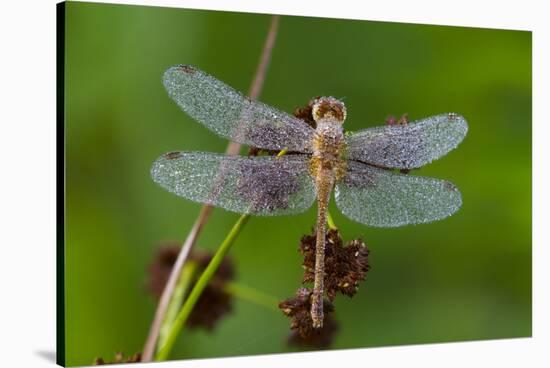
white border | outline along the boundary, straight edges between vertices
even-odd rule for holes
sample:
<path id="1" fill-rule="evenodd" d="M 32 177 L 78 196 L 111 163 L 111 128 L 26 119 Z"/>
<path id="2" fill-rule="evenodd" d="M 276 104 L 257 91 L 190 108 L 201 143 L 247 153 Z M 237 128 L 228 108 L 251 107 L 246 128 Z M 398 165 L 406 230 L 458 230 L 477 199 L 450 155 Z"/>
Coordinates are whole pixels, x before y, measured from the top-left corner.
<path id="1" fill-rule="evenodd" d="M 39 367 L 53 364 L 43 356 L 55 351 L 55 50 L 55 1 L 4 1 L 0 13 L 0 84 L 2 93 L 0 100 L 1 121 L 0 145 L 1 173 L 0 187 L 1 241 L 0 267 L 2 287 L 2 301 L 0 305 L 0 332 L 2 351 L 2 367 Z M 482 366 L 489 367 L 546 366 L 550 360 L 545 352 L 550 345 L 549 332 L 549 260 L 548 211 L 542 210 L 549 208 L 548 187 L 549 135 L 550 115 L 547 111 L 550 61 L 549 54 L 550 41 L 544 2 L 540 1 L 418 1 L 312 1 L 288 0 L 228 1 L 218 0 L 160 1 L 108 1 L 118 3 L 329 17 L 530 30 L 534 30 L 534 204 L 534 339 L 524 339 L 351 350 L 317 353 L 286 354 L 256 357 L 171 362 L 154 365 L 161 367 L 216 367 L 223 363 L 224 367 L 251 367 L 336 366 L 340 365 L 377 366 L 447 367 Z"/>
<path id="2" fill-rule="evenodd" d="M 476 27 L 531 30 L 532 20 L 532 8 L 515 3 L 507 4 L 503 1 L 496 7 L 494 1 L 459 1 L 455 2 L 443 1 L 364 1 L 344 0 L 332 1 L 322 0 L 318 1 L 306 0 L 251 1 L 247 0 L 211 0 L 207 1 L 199 0 L 161 0 L 111 1 L 99 0 L 94 2 L 128 4 L 149 5 L 195 9 L 224 10 L 258 13 L 311 16 L 350 19 L 377 20 L 400 22 L 465 26 Z"/>

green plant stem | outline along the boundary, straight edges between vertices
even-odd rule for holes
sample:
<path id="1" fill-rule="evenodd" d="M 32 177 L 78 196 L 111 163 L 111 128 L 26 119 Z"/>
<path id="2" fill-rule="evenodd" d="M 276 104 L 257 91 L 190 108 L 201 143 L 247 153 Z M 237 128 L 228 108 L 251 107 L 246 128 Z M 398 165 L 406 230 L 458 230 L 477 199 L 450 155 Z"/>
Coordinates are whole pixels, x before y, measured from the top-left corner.
<path id="1" fill-rule="evenodd" d="M 277 155 L 277 157 L 280 157 L 284 155 L 289 151 L 287 150 L 289 149 L 285 148 L 284 149 L 280 151 Z"/>
<path id="2" fill-rule="evenodd" d="M 159 338 L 158 349 L 155 360 L 165 360 L 168 356 L 174 344 L 177 337 L 183 329 L 184 325 L 197 301 L 205 288 L 207 286 L 236 237 L 248 219 L 250 215 L 242 215 L 233 227 L 220 246 L 205 270 L 204 270 L 176 317 L 173 318 L 174 313 L 171 308 L 178 308 L 185 293 L 186 286 L 184 281 L 185 277 L 183 270 L 178 285 L 182 290 L 175 290 L 169 306 L 169 310 L 165 319 L 162 325 Z M 227 287 L 229 292 L 251 302 L 273 309 L 277 309 L 278 300 L 251 288 L 233 283 L 229 283 Z M 287 150 L 286 148 L 277 153 L 277 158 L 286 154 Z"/>
<path id="3" fill-rule="evenodd" d="M 199 278 L 182 307 L 172 325 L 164 343 L 160 348 L 155 359 L 159 361 L 167 359 L 179 334 L 182 330 L 184 325 L 201 294 L 212 278 L 243 226 L 249 218 L 249 215 L 242 215 L 237 221 L 218 249 L 206 268 Z"/>
<path id="4" fill-rule="evenodd" d="M 279 311 L 278 305 L 279 301 L 273 296 L 269 295 L 250 287 L 231 281 L 226 283 L 224 287 L 224 291 L 230 294 L 243 300 L 247 301 L 274 311 Z"/>
<path id="5" fill-rule="evenodd" d="M 177 279 L 188 256 L 204 226 L 208 220 L 212 210 L 211 205 L 204 205 L 201 209 L 200 213 L 181 248 L 180 252 L 158 304 L 143 350 L 142 362 L 150 362 L 155 352 L 162 322 L 164 321 L 166 312 L 172 296 Z M 249 91 L 249 97 L 253 100 L 257 99 L 261 92 L 278 32 L 280 16 L 274 15 L 271 19 L 268 34 L 266 38 L 260 60 Z M 230 154 L 234 155 L 238 154 L 241 144 L 234 142 L 230 142 L 226 149 L 226 154 Z"/>
<path id="6" fill-rule="evenodd" d="M 164 345 L 166 338 L 182 304 L 186 292 L 190 286 L 194 275 L 198 268 L 198 264 L 192 261 L 188 261 L 182 271 L 181 276 L 175 289 L 174 290 L 173 297 L 167 311 L 165 319 L 160 330 L 158 347 Z M 279 300 L 275 297 L 253 288 L 234 281 L 228 281 L 224 283 L 223 290 L 234 297 L 268 309 L 274 311 L 279 311 L 278 304 Z"/>
<path id="7" fill-rule="evenodd" d="M 327 208 L 327 221 L 328 227 L 332 230 L 336 230 L 338 229 L 330 213 Z"/>
<path id="8" fill-rule="evenodd" d="M 184 297 L 189 287 L 190 287 L 193 276 L 197 269 L 197 264 L 194 262 L 187 262 L 182 271 L 180 277 L 172 295 L 172 298 L 168 307 L 165 318 L 161 326 L 159 333 L 158 346 L 164 345 L 168 333 L 174 321 L 183 302 Z"/>

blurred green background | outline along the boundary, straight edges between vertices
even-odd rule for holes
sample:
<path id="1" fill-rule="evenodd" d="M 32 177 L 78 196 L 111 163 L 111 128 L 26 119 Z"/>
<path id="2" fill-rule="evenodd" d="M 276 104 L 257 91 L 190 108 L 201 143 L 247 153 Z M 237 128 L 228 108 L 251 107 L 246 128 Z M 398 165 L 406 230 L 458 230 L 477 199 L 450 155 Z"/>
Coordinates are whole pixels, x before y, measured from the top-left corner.
<path id="1" fill-rule="evenodd" d="M 458 112 L 468 119 L 470 130 L 464 142 L 449 155 L 420 170 L 417 174 L 449 179 L 461 189 L 464 201 L 461 211 L 446 220 L 430 224 L 392 229 L 369 228 L 345 218 L 331 203 L 331 211 L 346 240 L 362 236 L 371 250 L 371 269 L 355 298 L 337 297 L 335 304 L 340 329 L 332 348 L 348 348 L 531 336 L 531 36 L 529 32 L 283 16 L 281 20 L 280 30 L 260 100 L 289 112 L 321 94 L 343 98 L 349 111 L 345 128 L 351 131 L 382 124 L 389 113 L 398 116 L 406 112 L 412 120 L 444 112 Z M 145 290 L 147 268 L 158 244 L 165 240 L 183 241 L 201 206 L 173 195 L 153 183 L 148 172 L 154 159 L 171 150 L 224 151 L 227 143 L 185 115 L 167 95 L 160 81 L 165 69 L 177 63 L 193 64 L 246 93 L 256 67 L 271 18 L 266 15 L 68 2 L 66 13 L 66 211 L 66 348 L 68 365 L 88 365 L 98 356 L 111 360 L 116 350 L 131 354 L 142 350 L 156 302 Z M 297 250 L 300 237 L 314 227 L 314 208 L 299 216 L 251 219 L 230 252 L 237 267 L 237 281 L 282 299 L 290 297 L 300 285 L 302 260 Z M 296 351 L 285 344 L 290 321 L 280 313 L 236 299 L 232 314 L 223 319 L 213 333 L 185 329 L 171 357 L 175 358 L 198 358 Z M 239 216 L 217 209 L 197 243 L 201 249 L 215 249 Z"/>

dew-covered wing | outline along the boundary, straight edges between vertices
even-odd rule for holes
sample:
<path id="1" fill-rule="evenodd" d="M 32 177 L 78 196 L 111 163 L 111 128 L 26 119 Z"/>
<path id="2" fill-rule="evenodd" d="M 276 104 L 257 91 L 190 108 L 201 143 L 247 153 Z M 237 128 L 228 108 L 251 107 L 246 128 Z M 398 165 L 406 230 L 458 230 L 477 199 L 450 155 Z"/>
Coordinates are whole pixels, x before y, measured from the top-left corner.
<path id="1" fill-rule="evenodd" d="M 468 129 L 467 122 L 462 116 L 452 113 L 447 113 L 424 119 L 404 125 L 388 125 L 362 130 L 348 137 L 348 158 L 388 168 L 409 169 L 420 167 L 444 155 L 456 147 L 464 138 Z"/>
<path id="2" fill-rule="evenodd" d="M 202 152 L 172 152 L 164 155 L 154 162 L 151 172 L 154 181 L 169 191 L 190 200 L 223 208 L 234 212 L 268 216 L 300 213 L 308 209 L 316 199 L 314 185 L 308 171 L 308 155 L 290 155 L 278 157 L 271 156 L 255 157 L 231 156 Z"/>
<path id="3" fill-rule="evenodd" d="M 180 65 L 169 68 L 164 74 L 163 83 L 170 96 L 182 110 L 220 136 L 236 142 L 270 150 L 281 150 L 285 148 L 291 151 L 310 152 L 311 141 L 315 130 L 302 121 L 290 115 L 257 101 L 253 101 L 219 80 L 191 66 Z"/>
<path id="4" fill-rule="evenodd" d="M 375 227 L 394 227 L 412 224 L 425 223 L 445 218 L 453 214 L 460 208 L 462 201 L 460 192 L 453 184 L 447 181 L 425 177 L 401 174 L 357 162 L 349 162 L 347 172 L 343 179 L 336 185 L 335 192 L 336 203 L 341 212 L 353 220 Z"/>

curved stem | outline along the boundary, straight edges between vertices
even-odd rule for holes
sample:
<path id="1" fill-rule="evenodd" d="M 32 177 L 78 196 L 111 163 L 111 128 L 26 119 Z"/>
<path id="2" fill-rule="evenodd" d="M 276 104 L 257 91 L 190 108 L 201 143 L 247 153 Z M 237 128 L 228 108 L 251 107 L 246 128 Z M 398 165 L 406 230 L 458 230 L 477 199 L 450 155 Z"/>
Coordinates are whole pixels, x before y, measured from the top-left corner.
<path id="1" fill-rule="evenodd" d="M 279 25 L 279 15 L 273 15 L 271 21 L 269 30 L 264 44 L 264 48 L 259 61 L 257 69 L 249 90 L 249 97 L 253 100 L 258 98 L 262 89 L 270 59 L 271 59 L 272 51 L 275 43 Z M 242 145 L 236 142 L 231 142 L 227 147 L 226 154 L 233 155 L 238 155 L 241 146 Z"/>
<path id="2" fill-rule="evenodd" d="M 197 269 L 197 264 L 194 262 L 187 262 L 181 273 L 180 277 L 167 310 L 166 316 L 162 324 L 159 334 L 158 345 L 163 345 L 166 339 L 167 334 L 169 331 L 172 324 L 175 319 L 180 308 L 183 303 L 184 297 L 187 291 L 190 287 L 193 276 Z"/>
<path id="3" fill-rule="evenodd" d="M 277 157 L 280 157 L 284 155 L 289 151 L 287 150 L 289 149 L 285 148 L 284 149 L 280 151 L 277 155 Z"/>
<path id="4" fill-rule="evenodd" d="M 202 229 L 208 220 L 213 208 L 208 205 L 204 205 L 201 209 L 199 215 L 187 237 L 182 247 L 157 306 L 155 313 L 143 351 L 142 358 L 142 362 L 150 362 L 153 356 L 162 324 L 165 318 L 166 313 L 179 276 L 182 270 L 184 264 Z M 269 29 L 256 73 L 250 88 L 249 95 L 250 99 L 257 99 L 262 90 L 265 77 L 276 39 L 279 25 L 279 16 L 272 16 Z M 226 151 L 227 154 L 238 154 L 241 145 L 234 142 L 228 144 Z"/>
<path id="5" fill-rule="evenodd" d="M 203 290 L 209 283 L 238 234 L 248 219 L 250 215 L 242 215 L 235 224 L 216 252 L 214 256 L 206 268 L 197 281 L 173 323 L 170 330 L 167 335 L 165 343 L 160 347 L 155 360 L 165 360 L 169 355 L 178 336 L 182 330 L 184 325 Z"/>
<path id="6" fill-rule="evenodd" d="M 166 314 L 176 286 L 178 278 L 182 270 L 186 260 L 202 229 L 209 217 L 212 210 L 211 206 L 206 205 L 201 208 L 199 215 L 185 241 L 182 246 L 157 306 L 155 314 L 143 352 L 142 358 L 142 362 L 151 362 L 163 322 L 166 318 Z"/>

